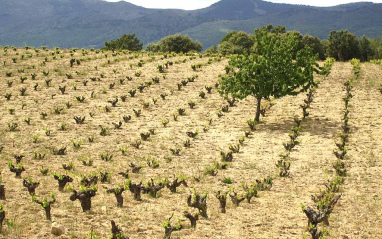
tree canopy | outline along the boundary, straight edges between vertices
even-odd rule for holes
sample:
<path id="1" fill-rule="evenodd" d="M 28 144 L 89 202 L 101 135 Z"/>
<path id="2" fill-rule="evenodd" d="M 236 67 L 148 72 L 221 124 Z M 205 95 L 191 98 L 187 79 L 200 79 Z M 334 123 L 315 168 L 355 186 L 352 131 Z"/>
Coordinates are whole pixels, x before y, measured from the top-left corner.
<path id="1" fill-rule="evenodd" d="M 111 50 L 125 50 L 138 51 L 142 50 L 143 44 L 144 43 L 140 43 L 140 40 L 134 35 L 136 34 L 128 34 L 130 35 L 125 34 L 116 40 L 112 40 L 109 42 L 105 42 L 105 46 L 104 49 Z"/>
<path id="2" fill-rule="evenodd" d="M 216 45 L 214 45 L 210 47 L 204 51 L 204 54 L 214 54 L 218 52 L 218 46 Z"/>
<path id="3" fill-rule="evenodd" d="M 235 98 L 243 99 L 249 96 L 254 96 L 257 100 L 257 107 L 255 121 L 259 122 L 260 114 L 261 99 L 268 99 L 272 96 L 278 98 L 287 95 L 295 95 L 308 90 L 311 86 L 315 85 L 313 74 L 317 66 L 315 57 L 310 48 L 306 47 L 299 49 L 299 43 L 297 34 L 289 34 L 284 37 L 277 37 L 269 32 L 265 32 L 260 29 L 255 29 L 255 41 L 258 54 L 248 54 L 235 56 L 230 59 L 228 67 L 229 73 L 221 78 L 220 82 L 221 88 L 220 93 L 227 96 L 230 95 Z"/>
<path id="4" fill-rule="evenodd" d="M 359 41 L 359 59 L 362 61 L 366 61 L 370 60 L 371 56 L 372 55 L 374 54 L 371 47 L 371 41 L 364 35 Z"/>
<path id="5" fill-rule="evenodd" d="M 178 53 L 182 52 L 184 53 L 192 51 L 199 52 L 203 49 L 203 47 L 201 43 L 192 39 L 187 35 L 175 34 L 177 35 L 171 35 L 163 38 L 157 43 L 150 43 L 146 48 L 147 51 L 152 51 L 157 52 L 155 51 L 168 52 L 173 52 Z"/>
<path id="6" fill-rule="evenodd" d="M 374 39 L 370 40 L 370 45 L 372 54 L 371 58 L 369 55 L 369 59 L 373 58 L 376 59 L 382 59 L 382 37 L 381 37 Z"/>
<path id="7" fill-rule="evenodd" d="M 318 54 L 320 60 L 325 60 L 325 50 L 324 45 L 318 37 L 314 37 L 308 34 L 303 37 L 303 43 L 311 48 L 314 54 Z"/>
<path id="8" fill-rule="evenodd" d="M 251 48 L 253 47 L 255 40 L 253 35 L 240 31 L 233 31 L 229 33 L 222 39 L 222 40 L 218 47 L 219 53 L 221 53 L 225 55 L 230 54 L 242 54 L 245 52 L 251 52 Z"/>
<path id="9" fill-rule="evenodd" d="M 149 43 L 146 47 L 146 51 L 155 52 L 159 52 L 160 50 L 160 45 L 157 43 Z"/>
<path id="10" fill-rule="evenodd" d="M 351 33 L 346 30 L 341 30 L 339 31 L 331 31 L 329 35 L 328 55 L 340 61 L 345 61 L 349 60 L 353 58 L 358 58 L 359 56 L 359 41 L 357 37 L 352 33 Z"/>

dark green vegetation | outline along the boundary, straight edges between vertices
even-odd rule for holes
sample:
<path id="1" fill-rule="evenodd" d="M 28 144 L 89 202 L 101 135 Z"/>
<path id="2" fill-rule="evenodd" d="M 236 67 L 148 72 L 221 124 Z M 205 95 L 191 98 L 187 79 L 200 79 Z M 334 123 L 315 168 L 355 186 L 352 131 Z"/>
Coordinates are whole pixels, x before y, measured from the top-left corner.
<path id="1" fill-rule="evenodd" d="M 328 57 L 332 57 L 336 60 L 347 61 L 354 58 L 358 58 L 362 61 L 368 61 L 372 59 L 378 59 L 382 57 L 382 38 L 370 39 L 365 36 L 359 38 L 355 35 L 347 30 L 331 31 L 329 35 L 329 40 L 321 40 L 317 37 L 306 34 L 304 37 L 299 31 L 287 31 L 285 26 L 280 26 L 266 25 L 258 29 L 258 34 L 262 35 L 267 34 L 274 36 L 279 39 L 284 40 L 292 36 L 294 37 L 295 52 L 309 46 L 315 55 L 317 55 L 320 60 L 324 60 Z M 206 50 L 206 53 L 219 53 L 224 55 L 235 54 L 253 53 L 262 55 L 261 49 L 258 48 L 255 35 L 238 31 L 233 31 L 225 35 L 218 46 L 214 46 Z"/>
<path id="2" fill-rule="evenodd" d="M 156 52 L 172 52 L 179 53 L 181 52 L 186 53 L 192 51 L 199 52 L 201 51 L 203 47 L 201 43 L 197 41 L 195 41 L 188 36 L 185 36 L 178 34 L 174 35 L 168 36 L 162 39 L 157 43 L 150 43 L 146 48 L 146 50 Z"/>
<path id="3" fill-rule="evenodd" d="M 105 42 L 105 47 L 103 47 L 107 50 L 123 50 L 138 51 L 142 50 L 143 44 L 144 43 L 140 43 L 140 41 L 134 34 L 130 34 L 128 35 L 124 34 L 124 35 L 117 39 L 118 40 L 113 40 L 109 42 Z"/>
<path id="4" fill-rule="evenodd" d="M 124 34 L 134 33 L 145 45 L 152 42 L 156 42 L 166 36 L 179 33 L 186 34 L 202 43 L 205 49 L 219 42 L 226 34 L 233 30 L 250 32 L 254 29 L 268 24 L 279 25 L 285 25 L 288 29 L 297 30 L 304 34 L 309 34 L 324 39 L 331 30 L 346 29 L 360 37 L 364 34 L 369 37 L 378 37 L 382 31 L 382 4 L 360 3 L 341 5 L 335 7 L 323 8 L 273 3 L 257 0 L 223 0 L 207 8 L 194 11 L 151 9 L 147 9 L 125 2 L 107 2 L 99 0 L 79 0 L 75 1 L 61 0 L 17 0 L 0 0 L 0 45 L 9 45 L 22 46 L 29 45 L 38 47 L 42 45 L 50 47 L 79 47 L 98 48 L 102 47 L 106 41 L 119 38 Z"/>
<path id="5" fill-rule="evenodd" d="M 315 84 L 313 78 L 313 74 L 315 66 L 315 57 L 311 50 L 307 47 L 301 48 L 296 40 L 297 34 L 290 34 L 285 37 L 278 33 L 270 33 L 261 29 L 255 29 L 255 45 L 256 51 L 260 54 L 244 55 L 240 55 L 236 57 L 232 57 L 226 69 L 227 75 L 223 76 L 220 82 L 222 94 L 236 98 L 243 99 L 249 96 L 254 96 L 257 100 L 257 105 L 255 121 L 259 122 L 261 109 L 261 100 L 265 99 L 269 100 L 271 96 L 278 98 L 287 95 L 296 95 L 301 92 L 306 91 Z"/>
<path id="6" fill-rule="evenodd" d="M 255 39 L 253 35 L 240 31 L 233 31 L 224 36 L 220 43 L 218 47 L 218 51 L 224 55 L 229 54 L 242 54 L 245 52 L 251 52 L 253 47 L 255 43 Z M 213 51 L 210 48 L 209 51 Z"/>

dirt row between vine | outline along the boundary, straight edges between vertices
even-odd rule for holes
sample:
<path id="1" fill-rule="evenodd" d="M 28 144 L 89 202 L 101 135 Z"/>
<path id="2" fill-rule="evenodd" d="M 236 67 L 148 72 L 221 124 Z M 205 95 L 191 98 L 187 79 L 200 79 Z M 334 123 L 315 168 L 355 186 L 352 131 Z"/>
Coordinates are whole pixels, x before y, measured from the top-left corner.
<path id="1" fill-rule="evenodd" d="M 12 107 L 4 99 L 1 116 L 2 142 L 6 147 L 1 155 L 3 181 L 5 182 L 7 199 L 4 203 L 7 211 L 7 218 L 15 218 L 16 228 L 7 231 L 11 237 L 28 238 L 51 238 L 49 221 L 45 221 L 42 208 L 30 202 L 30 197 L 19 179 L 15 179 L 6 166 L 7 161 L 12 158 L 12 153 L 26 153 L 24 178 L 28 175 L 42 183 L 37 190 L 37 197 L 48 196 L 49 192 L 55 192 L 58 203 L 53 205 L 52 214 L 53 221 L 59 221 L 66 229 L 66 233 L 59 238 L 84 238 L 92 228 L 99 236 L 109 236 L 110 220 L 114 220 L 130 238 L 160 238 L 164 235 L 163 222 L 174 212 L 174 219 L 180 218 L 185 226 L 190 223 L 181 214 L 187 207 L 186 199 L 193 187 L 199 192 L 209 192 L 207 201 L 209 218 L 199 220 L 195 230 L 187 227 L 173 234 L 173 238 L 300 238 L 305 231 L 307 220 L 300 208 L 300 203 L 311 204 L 310 195 L 315 193 L 318 185 L 324 185 L 326 172 L 332 172 L 334 140 L 341 121 L 342 93 L 342 83 L 351 76 L 351 63 L 335 63 L 329 77 L 321 83 L 315 94 L 308 119 L 302 123 L 302 134 L 299 138 L 300 143 L 292 152 L 291 178 L 275 178 L 273 188 L 268 192 L 260 192 L 260 197 L 253 199 L 250 204 L 243 202 L 236 208 L 228 201 L 226 215 L 218 212 L 219 203 L 213 194 L 218 190 L 228 190 L 230 186 L 241 194 L 241 183 L 253 183 L 255 179 L 277 174 L 275 163 L 283 149 L 282 142 L 287 141 L 294 115 L 302 116 L 300 106 L 305 98 L 305 94 L 277 99 L 273 107 L 261 121 L 253 135 L 245 141 L 240 153 L 234 155 L 234 159 L 227 170 L 220 170 L 217 176 L 203 176 L 204 169 L 215 161 L 220 162 L 220 150 L 227 151 L 229 143 L 236 143 L 248 128 L 246 121 L 254 117 L 255 109 L 255 99 L 249 98 L 240 102 L 221 118 L 217 118 L 216 111 L 226 103 L 214 88 L 202 101 L 197 94 L 206 85 L 213 85 L 224 71 L 227 60 L 204 67 L 198 72 L 192 71 L 189 62 L 169 67 L 166 79 L 142 94 L 137 93 L 137 98 L 129 98 L 106 114 L 102 109 L 108 100 L 126 93 L 130 86 L 119 86 L 105 95 L 98 93 L 99 97 L 84 104 L 76 103 L 74 96 L 82 94 L 87 97 L 94 88 L 99 92 L 102 85 L 106 86 L 128 72 L 128 62 L 121 62 L 107 68 L 107 75 L 112 75 L 111 69 L 118 68 L 121 75 L 101 80 L 103 85 L 97 84 L 87 88 L 80 86 L 78 92 L 70 91 L 61 98 L 57 95 L 52 102 L 61 105 L 67 100 L 73 101 L 73 107 L 60 116 L 51 114 L 45 122 L 41 120 L 39 114 L 44 107 L 54 108 L 48 101 L 53 89 L 46 93 L 46 104 L 36 104 L 29 102 L 25 111 L 15 105 L 17 118 L 21 128 L 21 132 L 6 132 L 6 123 L 14 119 L 8 113 L 7 108 Z M 381 123 L 376 112 L 381 112 L 377 92 L 368 96 L 368 90 L 358 89 L 369 80 L 361 78 L 365 81 L 355 88 L 355 97 L 352 101 L 354 108 L 351 119 L 358 129 L 351 138 L 357 143 L 367 137 L 374 139 L 362 145 L 363 151 L 370 150 L 370 157 L 374 154 L 375 164 L 371 174 L 359 156 L 352 159 L 351 176 L 366 171 L 364 179 L 372 180 L 372 189 L 377 190 L 380 149 L 376 146 L 380 137 Z M 57 183 L 52 176 L 43 177 L 39 172 L 41 165 L 62 173 L 61 163 L 70 161 L 74 163 L 76 170 L 69 175 L 80 174 L 88 175 L 100 168 L 104 171 L 113 171 L 111 184 L 98 185 L 99 192 L 92 200 L 92 211 L 83 213 L 78 202 L 69 201 L 70 193 L 57 193 Z M 143 195 L 143 201 L 137 203 L 129 192 L 124 192 L 125 206 L 117 209 L 114 195 L 106 195 L 103 186 L 110 187 L 126 181 L 116 173 L 126 170 L 131 162 L 145 166 L 139 174 L 129 174 L 133 182 L 146 181 L 152 178 L 161 179 L 175 175 L 188 176 L 189 189 L 181 186 L 175 195 L 163 188 L 158 199 Z M 354 211 L 341 209 L 345 205 L 351 208 L 355 205 L 348 202 L 357 188 L 357 197 L 370 197 L 378 205 L 379 197 L 369 195 L 365 185 L 362 191 L 354 185 L 361 182 L 347 177 L 345 193 L 333 215 L 330 231 L 334 239 L 344 234 L 353 239 L 351 231 L 357 224 L 356 212 L 371 210 L 371 201 Z M 44 151 L 50 146 L 68 145 L 68 156 L 48 156 L 43 162 L 31 159 L 32 151 Z M 179 145 L 188 138 L 185 132 L 196 129 L 200 132 L 189 148 L 183 148 L 180 156 L 172 156 L 168 148 Z M 139 138 L 139 134 L 155 127 L 158 131 L 138 150 L 129 146 L 131 141 Z M 131 108 L 141 108 L 143 102 L 154 97 L 158 98 L 158 105 L 142 111 L 142 116 L 136 119 Z M 95 134 L 95 144 L 86 143 L 76 152 L 70 145 L 70 139 L 87 139 L 91 134 Z M 157 74 L 156 63 L 142 67 L 143 79 L 149 80 Z M 176 83 L 196 73 L 200 76 L 194 82 L 190 83 L 178 93 Z M 121 130 L 113 130 L 111 123 L 120 121 L 123 114 L 132 115 L 132 121 L 123 125 Z M 381 81 L 380 70 L 368 64 L 363 66 L 364 72 L 373 72 L 370 77 Z M 144 161 L 147 156 L 160 160 L 160 167 L 156 169 L 148 168 Z M 95 159 L 93 167 L 85 167 L 76 159 L 81 156 Z M 178 106 L 186 109 L 186 116 L 178 116 L 178 122 L 170 118 Z M 111 134 L 105 137 L 99 136 L 98 124 L 110 127 Z M 74 125 L 73 115 L 87 115 L 85 125 Z M 114 155 L 112 162 L 100 161 L 99 154 L 103 152 L 108 152 Z M 379 229 L 374 229 L 369 218 L 363 227 L 370 228 L 370 235 L 381 235 Z M 160 100 L 159 93 L 174 88 L 174 95 L 169 95 L 166 101 Z M 56 129 L 61 122 L 68 122 L 68 131 L 60 132 Z M 41 133 L 41 141 L 36 145 L 31 143 L 32 135 Z M 361 111 L 366 109 L 361 105 L 367 101 L 367 117 L 358 116 L 357 108 Z M 31 126 L 22 124 L 21 119 L 29 116 L 33 118 Z M 53 137 L 46 137 L 43 131 L 46 127 L 53 128 Z M 128 146 L 127 156 L 123 156 L 117 149 L 121 146 Z M 210 117 L 214 119 L 208 132 L 202 132 Z M 196 100 L 196 109 L 190 109 L 186 103 L 190 100 Z M 165 129 L 160 121 L 164 116 L 171 121 Z M 228 177 L 235 181 L 230 185 L 220 182 Z M 87 116 L 90 111 L 97 112 L 93 119 Z M 77 176 L 73 185 L 78 188 L 80 178 Z M 378 210 L 371 219 L 378 223 Z M 172 157 L 172 162 L 165 162 L 164 156 Z M 201 176 L 201 182 L 196 182 L 193 176 Z M 194 62 L 206 62 L 206 57 Z M 347 220 L 349 224 L 338 224 L 343 220 Z M 29 98 L 40 98 L 36 93 Z M 89 69 L 94 67 L 89 63 Z"/>
<path id="2" fill-rule="evenodd" d="M 382 234 L 382 222 L 381 218 L 382 212 L 382 208 L 381 187 L 380 186 L 382 178 L 382 150 L 381 146 L 382 138 L 382 104 L 381 106 L 382 95 L 377 89 L 382 82 L 382 71 L 379 65 L 366 63 L 368 64 L 361 64 L 361 78 L 356 82 L 352 91 L 354 96 L 350 104 L 351 116 L 349 121 L 352 128 L 352 134 L 349 141 L 349 154 L 350 166 L 343 187 L 344 192 L 338 205 L 333 214 L 331 219 L 333 223 L 330 230 L 332 238 L 381 238 Z"/>

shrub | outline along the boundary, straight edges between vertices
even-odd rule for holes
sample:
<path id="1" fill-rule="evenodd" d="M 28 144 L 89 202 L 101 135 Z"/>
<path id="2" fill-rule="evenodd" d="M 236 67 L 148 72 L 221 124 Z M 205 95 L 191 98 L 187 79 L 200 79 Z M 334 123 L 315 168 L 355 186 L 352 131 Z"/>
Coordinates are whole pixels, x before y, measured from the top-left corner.
<path id="1" fill-rule="evenodd" d="M 188 36 L 180 35 L 181 34 L 177 34 L 175 35 L 171 35 L 161 39 L 157 44 L 154 44 L 148 45 L 148 50 L 158 51 L 158 47 L 162 52 L 174 52 L 178 53 L 182 52 L 184 53 L 192 51 L 199 52 L 201 51 L 203 47 L 201 43 L 197 41 L 195 41 Z"/>
<path id="2" fill-rule="evenodd" d="M 117 39 L 109 42 L 105 42 L 105 47 L 102 49 L 111 50 L 123 50 L 138 51 L 142 50 L 143 44 L 144 43 L 140 43 L 140 40 L 134 35 L 136 34 L 124 34 L 124 35 Z"/>
<path id="3" fill-rule="evenodd" d="M 194 193 L 190 192 L 190 193 L 187 199 L 187 205 L 198 209 L 201 216 L 205 218 L 208 218 L 207 213 L 207 197 L 208 193 L 207 192 L 202 195 L 195 191 L 194 189 Z"/>
<path id="4" fill-rule="evenodd" d="M 234 183 L 234 179 L 233 181 L 232 179 L 228 177 L 229 178 L 225 178 L 221 181 L 226 184 L 230 184 Z"/>
<path id="5" fill-rule="evenodd" d="M 177 223 L 175 226 L 172 226 L 170 222 L 173 216 L 173 213 L 163 224 L 163 226 L 165 230 L 165 234 L 164 239 L 170 239 L 173 231 L 180 231 L 182 228 L 181 224 L 179 219 Z"/>
<path id="6" fill-rule="evenodd" d="M 34 202 L 40 205 L 44 208 L 47 220 L 51 221 L 51 205 L 55 203 L 56 201 L 56 200 L 53 193 L 52 194 L 51 192 L 50 197 L 53 200 L 48 201 L 46 197 L 43 198 L 43 201 L 39 201 L 35 196 L 32 196 L 32 202 Z"/>
<path id="7" fill-rule="evenodd" d="M 342 30 L 338 31 L 331 31 L 328 38 L 329 42 L 328 48 L 328 52 L 329 56 L 334 58 L 337 60 L 342 61 L 346 61 L 359 56 L 360 49 L 359 48 L 359 40 L 355 35 L 351 33 L 346 30 Z"/>
<path id="8" fill-rule="evenodd" d="M 218 47 L 219 54 L 220 53 L 224 55 L 229 54 L 244 54 L 242 53 L 247 52 L 249 53 L 255 42 L 255 38 L 253 35 L 240 31 L 233 31 L 229 33 L 222 39 L 222 40 Z"/>

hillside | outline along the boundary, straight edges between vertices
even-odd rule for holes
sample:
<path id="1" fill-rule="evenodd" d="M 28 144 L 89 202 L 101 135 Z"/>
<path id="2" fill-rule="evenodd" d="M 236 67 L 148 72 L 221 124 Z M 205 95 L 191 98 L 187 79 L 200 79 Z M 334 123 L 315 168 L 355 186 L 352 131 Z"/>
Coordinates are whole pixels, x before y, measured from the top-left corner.
<path id="1" fill-rule="evenodd" d="M 125 33 L 134 33 L 146 44 L 156 41 L 167 35 L 178 33 L 187 34 L 203 43 L 205 48 L 218 43 L 225 34 L 232 30 L 240 30 L 252 32 L 254 28 L 267 24 L 284 25 L 290 30 L 295 30 L 325 38 L 331 30 L 346 29 L 360 36 L 364 34 L 370 37 L 379 36 L 382 31 L 382 4 L 365 3 L 355 3 L 326 8 L 297 5 L 272 3 L 259 0 L 223 0 L 203 9 L 190 11 L 178 10 L 148 9 L 125 2 L 107 2 L 99 0 L 0 0 L 0 45 L 7 45 L 22 46 L 26 45 L 37 46 L 46 45 L 50 47 L 102 47 L 104 42 L 116 38 Z"/>
<path id="2" fill-rule="evenodd" d="M 378 89 L 382 83 L 382 68 L 378 64 L 362 63 L 360 76 L 353 80 L 351 91 L 352 96 L 346 108 L 344 102 L 348 92 L 344 86 L 354 76 L 350 62 L 335 62 L 328 77 L 315 75 L 315 80 L 321 83 L 311 93 L 272 99 L 273 107 L 269 101 L 263 101 L 263 108 L 267 109 L 254 129 L 250 129 L 248 121 L 255 116 L 256 101 L 254 97 L 229 102 L 219 94 L 219 74 L 224 74 L 228 59 L 224 58 L 177 54 L 156 54 L 120 53 L 61 49 L 58 54 L 55 50 L 13 48 L 16 50 L 0 49 L 0 138 L 0 209 L 6 213 L 0 238 L 19 239 L 58 239 L 111 238 L 110 221 L 114 220 L 124 233 L 132 239 L 152 239 L 163 238 L 165 230 L 162 225 L 173 214 L 172 225 L 181 224 L 182 230 L 173 232 L 172 238 L 192 239 L 199 238 L 239 239 L 246 238 L 303 238 L 307 233 L 307 218 L 301 209 L 301 205 L 317 208 L 312 196 L 317 196 L 337 174 L 334 167 L 337 157 L 340 133 L 344 133 L 346 117 L 350 131 L 343 160 L 347 171 L 338 194 L 342 195 L 329 217 L 330 225 L 319 227 L 329 231 L 328 239 L 349 238 L 382 238 L 382 186 L 382 147 L 378 146 L 382 139 L 382 96 Z M 51 208 L 51 220 L 65 228 L 61 236 L 51 235 L 51 222 L 45 219 L 45 210 L 32 200 L 23 181 L 40 183 L 34 192 L 38 201 L 54 193 L 56 201 Z M 183 213 L 186 210 L 194 215 L 199 210 L 188 205 L 195 192 L 205 196 L 207 218 L 200 215 L 195 230 Z M 92 198 L 90 211 L 83 212 L 82 204 L 72 196 L 91 189 L 97 190 Z M 289 177 L 281 177 L 276 162 L 288 152 L 291 163 Z M 74 180 L 66 184 L 63 190 L 59 188 L 58 179 L 64 175 Z M 225 214 L 221 209 L 221 203 L 216 197 L 218 191 L 226 196 Z M 120 188 L 123 204 L 117 204 L 117 197 L 108 191 Z M 311 101 L 307 115 L 304 120 L 301 105 Z M 160 186 L 155 196 L 149 192 L 150 182 Z M 186 180 L 172 191 L 168 186 L 178 179 Z M 162 77 L 156 66 L 170 63 Z M 232 199 L 235 191 L 238 200 L 245 195 L 246 199 L 239 204 Z M 15 167 L 26 169 L 16 178 Z M 79 64 L 70 65 L 70 59 L 79 60 Z M 287 151 L 286 143 L 297 143 Z M 292 142 L 292 132 L 299 132 Z M 301 120 L 297 128 L 295 117 Z M 202 66 L 194 71 L 192 65 Z M 232 156 L 223 158 L 221 152 Z M 1 188 L 6 190 L 2 196 Z M 252 188 L 253 194 L 248 200 Z"/>

